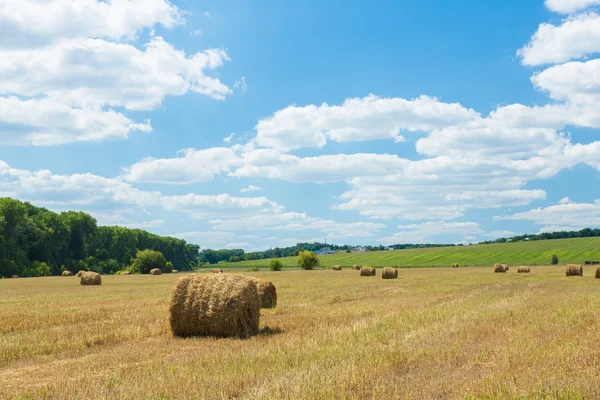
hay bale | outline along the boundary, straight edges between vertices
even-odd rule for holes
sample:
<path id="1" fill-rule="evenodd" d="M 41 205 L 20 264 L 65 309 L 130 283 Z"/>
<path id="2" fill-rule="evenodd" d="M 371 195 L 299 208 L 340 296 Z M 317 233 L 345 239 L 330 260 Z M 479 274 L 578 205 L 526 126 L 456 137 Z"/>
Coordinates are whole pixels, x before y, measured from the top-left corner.
<path id="1" fill-rule="evenodd" d="M 174 270 L 176 269 L 172 270 L 171 274 L 172 273 L 175 273 L 173 274 L 178 273 L 178 270 Z"/>
<path id="2" fill-rule="evenodd" d="M 504 273 L 508 270 L 506 270 L 506 265 L 504 264 L 495 264 L 493 268 L 494 273 Z"/>
<path id="3" fill-rule="evenodd" d="M 80 270 L 76 275 L 78 277 L 80 277 L 86 272 L 88 271 Z"/>
<path id="4" fill-rule="evenodd" d="M 155 269 L 151 269 L 149 273 L 151 275 L 161 275 L 162 273 L 160 269 L 158 268 L 153 268 Z"/>
<path id="5" fill-rule="evenodd" d="M 120 275 L 132 275 L 132 272 L 127 270 L 123 270 L 125 271 L 122 271 Z"/>
<path id="6" fill-rule="evenodd" d="M 259 278 L 251 277 L 251 279 L 255 282 L 261 306 L 261 308 L 272 308 L 276 307 L 277 303 L 277 295 L 275 286 L 271 282 L 263 280 Z"/>
<path id="7" fill-rule="evenodd" d="M 15 279 L 20 277 L 17 275 L 12 275 L 11 279 L 12 278 Z"/>
<path id="8" fill-rule="evenodd" d="M 361 269 L 360 265 L 353 265 L 352 269 L 355 270 L 359 270 Z"/>
<path id="9" fill-rule="evenodd" d="M 595 274 L 595 278 L 598 279 L 600 279 L 600 267 L 597 267 Z"/>
<path id="10" fill-rule="evenodd" d="M 342 269 L 342 267 L 338 265 L 333 265 L 331 269 L 337 271 L 341 271 Z"/>
<path id="11" fill-rule="evenodd" d="M 573 264 L 567 264 L 566 267 L 566 276 L 583 276 L 583 268 L 581 265 Z"/>
<path id="12" fill-rule="evenodd" d="M 81 276 L 81 285 L 101 285 L 101 275 L 95 272 L 84 272 Z"/>
<path id="13" fill-rule="evenodd" d="M 369 266 L 363 266 L 360 270 L 360 276 L 375 276 L 375 269 Z"/>
<path id="14" fill-rule="evenodd" d="M 252 279 L 240 275 L 228 274 L 205 274 L 199 275 L 191 274 L 178 279 L 173 288 L 170 306 L 170 325 L 173 335 L 178 337 L 201 336 L 235 337 L 247 338 L 258 333 L 260 313 L 260 302 L 256 284 Z"/>
<path id="15" fill-rule="evenodd" d="M 505 271 L 509 271 L 509 265 L 503 264 L 505 269 Z"/>
<path id="16" fill-rule="evenodd" d="M 529 273 L 530 271 L 530 267 L 523 266 L 519 266 L 517 270 L 518 273 Z"/>
<path id="17" fill-rule="evenodd" d="M 452 268 L 459 268 L 459 264 L 455 263 L 456 264 L 452 264 Z"/>
<path id="18" fill-rule="evenodd" d="M 68 277 L 75 275 L 70 271 L 65 270 L 65 271 L 62 272 L 61 276 L 70 276 Z"/>
<path id="19" fill-rule="evenodd" d="M 212 273 L 223 273 L 223 270 L 221 269 L 216 268 L 212 270 Z"/>
<path id="20" fill-rule="evenodd" d="M 397 279 L 398 277 L 398 273 L 397 269 L 389 267 L 384 267 L 386 268 L 383 268 L 381 276 L 382 276 L 382 279 Z"/>

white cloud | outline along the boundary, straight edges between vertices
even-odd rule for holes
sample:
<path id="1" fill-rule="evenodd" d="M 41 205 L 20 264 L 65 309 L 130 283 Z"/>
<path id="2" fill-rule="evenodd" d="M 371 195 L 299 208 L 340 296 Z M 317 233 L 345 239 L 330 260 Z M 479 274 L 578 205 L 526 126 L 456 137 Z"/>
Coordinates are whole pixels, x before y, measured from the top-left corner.
<path id="1" fill-rule="evenodd" d="M 589 107 L 589 110 L 582 110 L 593 114 L 593 122 L 580 122 L 579 125 L 593 125 L 597 128 L 600 124 L 600 111 L 596 110 L 600 103 L 600 59 L 596 59 L 585 62 L 571 62 L 551 67 L 532 76 L 532 81 L 537 88 L 543 90 L 547 91 L 552 98 L 561 101 L 567 101 L 571 104 L 583 105 Z M 598 19 L 599 31 L 598 39 L 600 43 L 600 18 Z"/>
<path id="2" fill-rule="evenodd" d="M 235 135 L 235 133 L 231 133 L 231 134 L 224 138 L 223 141 L 223 142 L 227 143 L 231 142 L 231 141 Z"/>
<path id="3" fill-rule="evenodd" d="M 261 120 L 256 126 L 256 143 L 261 146 L 269 147 L 284 151 L 304 147 L 323 147 L 328 139 L 339 142 L 359 141 L 381 139 L 392 139 L 403 142 L 402 131 L 426 131 L 470 120 L 478 115 L 475 111 L 454 103 L 443 103 L 434 98 L 425 96 L 410 100 L 399 98 L 381 98 L 371 95 L 364 98 L 347 98 L 341 106 L 331 106 L 325 103 L 320 106 L 310 105 L 302 107 L 290 106 L 278 111 L 268 118 Z"/>
<path id="4" fill-rule="evenodd" d="M 239 191 L 243 193 L 255 191 L 259 191 L 262 189 L 259 187 L 254 185 L 250 185 L 245 188 L 243 188 Z"/>
<path id="5" fill-rule="evenodd" d="M 241 165 L 242 161 L 235 151 L 230 148 L 223 148 L 217 147 L 202 150 L 188 149 L 179 152 L 179 157 L 173 158 L 159 159 L 147 158 L 123 170 L 123 178 L 130 182 L 135 182 L 177 184 L 185 184 L 210 181 L 214 179 L 215 175 L 230 171 L 231 168 Z"/>
<path id="6" fill-rule="evenodd" d="M 234 83 L 234 89 L 236 89 L 240 90 L 244 93 L 248 92 L 247 91 L 247 86 L 246 81 L 244 76 L 242 76 L 239 80 Z"/>
<path id="7" fill-rule="evenodd" d="M 92 37 L 116 40 L 123 39 L 133 39 L 139 30 L 152 27 L 158 24 L 170 28 L 183 23 L 182 13 L 167 0 L 52 0 L 2 0 L 0 4 L 0 25 L 3 31 L 3 39 L 0 43 L 0 47 L 10 48 L 21 47 L 36 47 L 50 43 L 59 38 L 77 38 Z"/>
<path id="8" fill-rule="evenodd" d="M 569 197 L 566 197 L 562 198 L 559 202 L 559 204 L 566 204 L 571 203 L 571 199 L 570 201 Z"/>
<path id="9" fill-rule="evenodd" d="M 540 24 L 537 31 L 532 37 L 529 43 L 517 52 L 517 55 L 522 58 L 523 64 L 533 66 L 547 64 L 554 64 L 583 57 L 590 54 L 600 52 L 600 16 L 595 13 L 592 12 L 575 16 L 563 21 L 561 25 L 557 26 L 547 23 Z"/>
<path id="10" fill-rule="evenodd" d="M 546 7 L 552 11 L 567 14 L 576 12 L 584 9 L 588 7 L 600 4 L 600 0 L 546 0 L 545 3 Z"/>
<path id="11" fill-rule="evenodd" d="M 398 232 L 389 237 L 379 239 L 380 243 L 391 244 L 414 243 L 424 243 L 434 241 L 436 237 L 447 235 L 473 235 L 480 234 L 484 232 L 476 222 L 458 222 L 432 221 L 419 224 L 403 225 L 398 226 Z"/>
<path id="12" fill-rule="evenodd" d="M 524 220 L 531 221 L 539 225 L 546 225 L 546 228 L 541 228 L 545 231 L 560 230 L 566 230 L 561 228 L 568 228 L 567 230 L 574 230 L 590 227 L 596 227 L 600 226 L 600 201 L 597 200 L 592 203 L 576 203 L 572 202 L 538 208 L 523 212 L 516 213 L 512 215 L 493 217 L 497 220 Z"/>

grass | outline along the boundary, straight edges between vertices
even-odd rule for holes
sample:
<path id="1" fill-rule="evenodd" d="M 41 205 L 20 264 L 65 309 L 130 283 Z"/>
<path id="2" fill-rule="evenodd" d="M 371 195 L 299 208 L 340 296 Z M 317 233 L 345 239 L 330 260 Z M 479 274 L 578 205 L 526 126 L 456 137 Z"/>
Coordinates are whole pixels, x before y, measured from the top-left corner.
<path id="1" fill-rule="evenodd" d="M 378 267 L 390 266 L 403 267 L 416 267 L 449 266 L 454 263 L 458 263 L 462 265 L 484 265 L 488 266 L 498 263 L 506 263 L 512 265 L 550 265 L 552 255 L 556 254 L 559 258 L 561 264 L 573 263 L 582 264 L 586 260 L 600 260 L 600 237 L 587 238 L 563 239 L 484 245 L 478 245 L 454 247 L 400 250 L 394 251 L 381 251 L 361 253 L 342 253 L 318 256 L 322 266 L 340 265 L 347 268 L 355 264 L 366 265 Z M 239 267 L 248 268 L 252 266 L 267 267 L 270 259 L 223 264 L 226 267 Z M 297 257 L 279 258 L 286 267 L 296 266 Z"/>
<path id="2" fill-rule="evenodd" d="M 493 274 L 490 268 L 436 268 L 400 270 L 399 280 L 383 280 L 378 277 L 360 277 L 358 271 L 292 271 L 247 273 L 274 281 L 278 291 L 278 308 L 261 311 L 261 334 L 248 340 L 204 338 L 174 339 L 168 329 L 168 305 L 172 284 L 178 275 L 147 276 L 105 276 L 101 287 L 81 287 L 77 278 L 64 277 L 0 280 L 0 398 L 5 399 L 198 399 L 202 398 L 253 399 L 480 398 L 600 398 L 600 351 L 597 334 L 600 330 L 600 281 L 593 278 L 594 269 L 584 267 L 584 277 L 564 277 L 564 267 L 533 267 L 530 274 L 518 274 L 512 269 L 506 274 Z"/>

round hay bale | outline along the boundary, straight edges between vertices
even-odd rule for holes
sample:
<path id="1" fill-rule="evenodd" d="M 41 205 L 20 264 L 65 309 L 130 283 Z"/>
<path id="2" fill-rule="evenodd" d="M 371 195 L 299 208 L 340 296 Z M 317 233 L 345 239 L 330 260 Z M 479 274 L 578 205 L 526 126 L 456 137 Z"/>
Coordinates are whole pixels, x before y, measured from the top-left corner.
<path id="1" fill-rule="evenodd" d="M 503 264 L 495 264 L 493 268 L 494 273 L 505 273 L 506 271 L 505 265 Z"/>
<path id="2" fill-rule="evenodd" d="M 132 275 L 132 272 L 127 270 L 123 270 L 125 271 L 122 271 L 120 275 Z"/>
<path id="3" fill-rule="evenodd" d="M 386 268 L 383 268 L 381 276 L 382 276 L 382 279 L 397 279 L 398 275 L 398 273 L 397 269 L 389 267 L 384 267 Z"/>
<path id="4" fill-rule="evenodd" d="M 75 275 L 70 271 L 68 271 L 66 270 L 62 272 L 61 276 L 67 276 L 69 277 Z"/>
<path id="5" fill-rule="evenodd" d="M 155 269 L 151 269 L 149 273 L 151 275 L 161 275 L 162 273 L 160 269 L 158 268 L 153 268 Z"/>
<path id="6" fill-rule="evenodd" d="M 76 275 L 78 277 L 80 277 L 86 272 L 88 271 L 80 270 Z"/>
<path id="7" fill-rule="evenodd" d="M 208 336 L 248 338 L 258 333 L 260 313 L 260 302 L 256 284 L 252 279 L 240 275 L 228 274 L 207 274 L 199 275 L 191 274 L 178 279 L 173 288 L 170 305 L 170 325 L 173 335 L 178 337 L 201 336 Z"/>
<path id="8" fill-rule="evenodd" d="M 452 268 L 459 268 L 459 264 L 455 263 L 456 264 L 452 264 Z"/>
<path id="9" fill-rule="evenodd" d="M 598 279 L 600 279 L 600 267 L 597 267 L 595 274 L 595 278 Z"/>
<path id="10" fill-rule="evenodd" d="M 216 268 L 212 270 L 212 273 L 223 273 L 223 270 L 221 269 Z"/>
<path id="11" fill-rule="evenodd" d="M 251 277 L 251 279 L 255 282 L 261 306 L 261 308 L 272 308 L 276 307 L 277 303 L 277 295 L 275 286 L 271 282 L 263 280 L 259 278 Z"/>
<path id="12" fill-rule="evenodd" d="M 12 278 L 15 279 L 20 277 L 17 275 L 12 275 L 11 279 Z"/>
<path id="13" fill-rule="evenodd" d="M 374 276 L 375 274 L 375 269 L 369 266 L 363 266 L 360 270 L 360 276 Z"/>
<path id="14" fill-rule="evenodd" d="M 572 264 L 567 264 L 566 267 L 566 276 L 583 276 L 583 270 L 582 265 Z"/>
<path id="15" fill-rule="evenodd" d="M 524 266 L 519 266 L 517 270 L 518 273 L 530 273 L 530 267 Z"/>
<path id="16" fill-rule="evenodd" d="M 101 285 L 101 275 L 95 272 L 84 272 L 81 276 L 81 285 Z"/>
<path id="17" fill-rule="evenodd" d="M 505 269 L 505 271 L 509 271 L 509 265 L 505 264 L 503 264 L 503 265 Z"/>
<path id="18" fill-rule="evenodd" d="M 353 265 L 352 269 L 355 270 L 359 270 L 361 269 L 360 265 Z"/>
<path id="19" fill-rule="evenodd" d="M 341 271 L 342 269 L 343 268 L 339 265 L 333 265 L 331 269 L 337 271 Z"/>
<path id="20" fill-rule="evenodd" d="M 174 270 L 176 269 L 172 270 L 171 274 L 172 273 L 174 273 L 174 274 L 178 273 L 178 270 Z"/>

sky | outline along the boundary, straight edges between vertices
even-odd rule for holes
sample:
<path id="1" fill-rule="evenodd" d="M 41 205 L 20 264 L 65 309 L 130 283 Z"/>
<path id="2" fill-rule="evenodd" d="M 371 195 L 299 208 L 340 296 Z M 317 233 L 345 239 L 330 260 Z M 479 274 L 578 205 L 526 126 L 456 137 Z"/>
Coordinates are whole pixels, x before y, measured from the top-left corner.
<path id="1" fill-rule="evenodd" d="M 335 244 L 471 243 L 519 234 L 600 227 L 600 0 L 461 0 L 345 1 L 89 0 L 0 0 L 0 196 L 9 196 L 56 211 L 81 210 L 92 214 L 101 225 L 119 225 L 182 238 L 203 248 L 241 248 L 252 251 L 322 240 Z"/>

